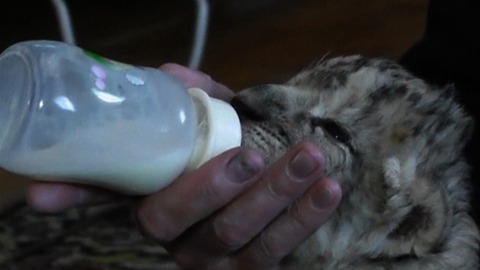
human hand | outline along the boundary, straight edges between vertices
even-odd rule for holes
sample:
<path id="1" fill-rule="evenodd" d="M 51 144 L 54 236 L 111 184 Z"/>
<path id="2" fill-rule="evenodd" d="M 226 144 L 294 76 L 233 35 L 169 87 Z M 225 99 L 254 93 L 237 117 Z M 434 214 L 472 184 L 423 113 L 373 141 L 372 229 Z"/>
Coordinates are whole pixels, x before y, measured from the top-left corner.
<path id="1" fill-rule="evenodd" d="M 324 159 L 318 148 L 310 143 L 303 143 L 294 147 L 268 170 L 264 171 L 263 162 L 258 153 L 250 149 L 239 148 L 225 152 L 193 173 L 186 174 L 165 189 L 145 198 L 140 202 L 137 213 L 139 223 L 147 235 L 164 245 L 181 267 L 189 269 L 271 269 L 278 265 L 284 256 L 290 253 L 323 224 L 337 207 L 341 197 L 341 189 L 337 182 L 323 177 Z"/>
<path id="2" fill-rule="evenodd" d="M 320 226 L 334 210 L 340 201 L 341 191 L 338 183 L 330 179 L 323 179 L 324 158 L 318 148 L 311 144 L 305 143 L 293 148 L 279 161 L 266 171 L 260 155 L 254 150 L 242 147 L 230 150 L 214 158 L 195 171 L 183 175 L 168 187 L 140 200 L 137 213 L 139 224 L 147 235 L 165 245 L 179 264 L 185 267 L 220 269 L 267 269 L 274 266 Z M 37 182 L 30 187 L 28 198 L 31 205 L 39 210 L 50 212 L 59 211 L 80 204 L 99 203 L 116 199 L 120 195 L 96 188 L 73 184 Z M 189 70 L 178 65 L 168 64 L 160 68 L 172 74 L 184 82 L 187 87 L 198 87 L 204 89 L 212 96 L 226 100 L 230 100 L 232 93 L 226 87 L 215 82 L 207 75 Z M 306 176 L 300 172 L 309 172 Z"/>
<path id="3" fill-rule="evenodd" d="M 28 190 L 27 197 L 29 204 L 37 210 L 45 212 L 56 212 L 64 210 L 74 206 L 88 204 L 94 204 L 111 201 L 121 198 L 118 194 L 98 188 L 90 186 L 70 183 L 34 181 Z M 211 96 L 228 101 L 233 96 L 233 92 L 223 85 L 214 81 L 207 75 L 201 72 L 191 70 L 176 64 L 165 64 L 159 69 L 172 75 L 185 84 L 185 88 L 195 87 L 203 89 Z"/>

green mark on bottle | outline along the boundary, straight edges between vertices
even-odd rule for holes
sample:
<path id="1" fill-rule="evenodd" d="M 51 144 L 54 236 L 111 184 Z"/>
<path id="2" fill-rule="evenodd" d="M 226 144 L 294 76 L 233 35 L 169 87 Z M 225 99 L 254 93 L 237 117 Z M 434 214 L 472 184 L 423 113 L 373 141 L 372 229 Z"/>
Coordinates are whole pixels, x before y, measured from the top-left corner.
<path id="1" fill-rule="evenodd" d="M 89 51 L 85 50 L 83 50 L 84 54 L 88 56 L 96 61 L 100 64 L 106 67 L 110 67 L 111 66 L 108 60 L 107 60 L 103 57 L 99 55 Z"/>
<path id="2" fill-rule="evenodd" d="M 83 50 L 84 54 L 89 57 L 91 58 L 106 68 L 117 70 L 123 70 L 133 68 L 133 66 L 126 64 L 110 60 L 103 57 L 95 53 L 91 52 L 87 50 Z"/>

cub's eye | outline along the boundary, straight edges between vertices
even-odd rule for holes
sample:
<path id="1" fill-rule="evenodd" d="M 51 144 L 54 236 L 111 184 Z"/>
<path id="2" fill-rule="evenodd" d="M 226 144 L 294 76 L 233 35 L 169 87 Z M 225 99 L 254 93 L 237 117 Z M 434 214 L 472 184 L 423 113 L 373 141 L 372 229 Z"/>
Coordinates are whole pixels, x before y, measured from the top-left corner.
<path id="1" fill-rule="evenodd" d="M 346 144 L 348 147 L 350 142 L 351 138 L 348 132 L 337 123 L 334 121 L 330 119 L 318 118 L 313 118 L 309 121 L 311 121 L 312 130 L 313 130 L 317 127 L 320 127 L 332 137 L 341 143 Z"/>

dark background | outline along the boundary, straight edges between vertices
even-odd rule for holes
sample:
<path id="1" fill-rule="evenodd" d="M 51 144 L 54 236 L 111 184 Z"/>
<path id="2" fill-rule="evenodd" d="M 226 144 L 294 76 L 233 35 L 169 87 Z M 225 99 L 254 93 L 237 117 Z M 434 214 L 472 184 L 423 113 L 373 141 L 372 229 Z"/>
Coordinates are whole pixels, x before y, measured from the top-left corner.
<path id="1" fill-rule="evenodd" d="M 427 0 L 260 0 L 211 0 L 212 13 L 208 44 L 202 69 L 217 79 L 236 89 L 260 81 L 282 80 L 311 61 L 328 53 L 332 56 L 339 54 L 357 54 L 377 55 L 396 58 L 421 36 L 424 26 Z M 69 5 L 79 46 L 117 60 L 140 65 L 157 66 L 165 62 L 186 63 L 189 55 L 195 9 L 194 0 L 65 0 Z M 60 39 L 53 9 L 49 0 L 3 0 L 0 11 L 0 51 L 15 42 L 31 39 Z"/>

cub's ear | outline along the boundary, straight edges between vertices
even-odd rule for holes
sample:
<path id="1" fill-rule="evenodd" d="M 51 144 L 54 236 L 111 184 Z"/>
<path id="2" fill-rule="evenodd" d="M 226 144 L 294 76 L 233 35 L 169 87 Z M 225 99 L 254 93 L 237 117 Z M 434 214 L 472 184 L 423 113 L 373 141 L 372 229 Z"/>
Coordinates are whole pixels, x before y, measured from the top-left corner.
<path id="1" fill-rule="evenodd" d="M 415 113 L 419 116 L 423 118 L 421 129 L 416 140 L 415 150 L 419 155 L 419 161 L 422 165 L 422 169 L 426 172 L 435 172 L 439 176 L 445 173 L 447 169 L 462 160 L 464 148 L 466 144 L 471 138 L 474 124 L 472 119 L 455 99 L 454 91 L 450 85 L 449 87 L 442 89 L 433 89 L 427 93 L 428 96 L 419 104 L 415 104 Z"/>
<path id="2" fill-rule="evenodd" d="M 462 133 L 461 137 L 464 139 L 461 139 L 461 143 L 460 145 L 462 148 L 462 150 L 465 146 L 472 138 L 473 133 L 476 127 L 476 124 L 474 120 L 471 116 L 465 116 L 465 126 L 463 130 L 462 129 Z"/>
<path id="3" fill-rule="evenodd" d="M 456 100 L 456 92 L 453 85 L 449 85 L 441 89 L 436 89 L 438 92 L 438 99 L 432 107 L 433 117 L 432 121 L 427 121 L 427 130 L 432 134 L 432 142 L 436 142 L 440 145 L 450 145 L 462 151 L 466 144 L 471 138 L 474 128 L 474 120 Z"/>

